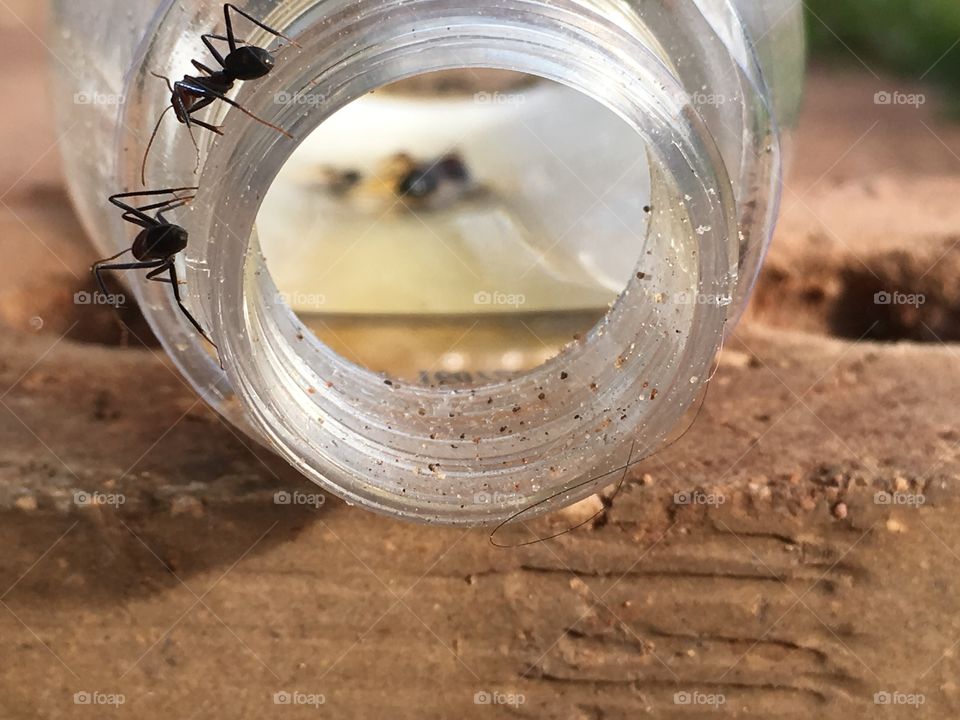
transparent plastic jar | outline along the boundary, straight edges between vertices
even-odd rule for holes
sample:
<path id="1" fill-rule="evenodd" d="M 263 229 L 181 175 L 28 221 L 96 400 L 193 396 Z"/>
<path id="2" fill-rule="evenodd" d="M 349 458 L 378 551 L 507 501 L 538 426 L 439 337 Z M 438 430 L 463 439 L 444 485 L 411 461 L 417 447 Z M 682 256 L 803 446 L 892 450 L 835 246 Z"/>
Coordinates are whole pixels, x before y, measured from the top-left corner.
<path id="1" fill-rule="evenodd" d="M 783 133 L 795 120 L 803 76 L 802 4 L 793 0 L 697 0 L 643 3 L 624 0 L 324 0 L 253 0 L 236 4 L 297 41 L 299 48 L 282 42 L 274 71 L 261 81 L 239 84 L 233 97 L 253 113 L 290 131 L 294 142 L 219 102 L 204 119 L 225 126 L 221 138 L 198 134 L 203 156 L 198 177 L 194 148 L 183 127 L 170 119 L 160 127 L 146 181 L 150 188 L 200 186 L 195 201 L 173 215 L 190 233 L 190 246 L 178 262 L 186 303 L 218 344 L 223 368 L 175 307 L 168 286 L 126 277 L 154 330 L 178 368 L 209 404 L 238 427 L 268 445 L 317 483 L 353 503 L 399 517 L 448 525 L 502 522 L 527 506 L 536 514 L 582 499 L 612 479 L 608 473 L 659 448 L 702 391 L 719 345 L 745 305 L 773 230 L 780 192 Z M 352 364 L 307 330 L 279 291 L 261 251 L 255 225 L 265 195 L 297 147 L 330 116 L 375 89 L 425 73 L 466 68 L 491 68 L 526 73 L 575 89 L 604 106 L 641 140 L 636 160 L 645 169 L 633 201 L 646 209 L 645 225 L 634 228 L 635 242 L 594 252 L 591 260 L 622 269 L 626 285 L 599 322 L 547 362 L 510 377 L 457 386 L 422 384 Z M 62 128 L 82 126 L 85 140 L 64 145 L 67 180 L 83 222 L 105 257 L 129 247 L 135 232 L 105 200 L 111 193 L 140 189 L 140 167 L 146 142 L 170 96 L 151 71 L 177 78 L 192 71 L 189 60 L 208 58 L 199 35 L 223 30 L 223 3 L 208 1 L 55 0 L 56 95 Z M 240 34 L 249 42 L 269 47 L 276 39 L 246 24 Z M 323 102 L 277 102 L 309 95 Z M 565 138 L 570 145 L 586 141 L 583 133 Z"/>

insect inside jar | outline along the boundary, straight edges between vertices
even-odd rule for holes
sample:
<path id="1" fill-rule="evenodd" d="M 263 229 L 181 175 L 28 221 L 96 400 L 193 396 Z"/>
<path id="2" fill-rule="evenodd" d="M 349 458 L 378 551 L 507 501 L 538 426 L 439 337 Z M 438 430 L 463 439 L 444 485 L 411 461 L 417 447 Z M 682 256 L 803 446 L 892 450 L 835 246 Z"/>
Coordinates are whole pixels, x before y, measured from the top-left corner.
<path id="1" fill-rule="evenodd" d="M 366 173 L 354 168 L 343 169 L 324 164 L 313 169 L 307 182 L 322 192 L 346 201 L 352 200 L 369 206 L 380 205 L 399 212 L 410 211 L 437 211 L 451 208 L 459 203 L 481 199 L 489 194 L 488 188 L 473 177 L 466 159 L 458 152 L 452 151 L 439 157 L 419 159 L 405 152 L 397 153 L 381 161 L 373 170 Z"/>
<path id="2" fill-rule="evenodd" d="M 172 84 L 168 77 L 152 72 L 155 77 L 165 80 L 171 96 L 171 103 L 161 115 L 147 145 L 141 168 L 141 183 L 146 186 L 146 166 L 150 152 L 166 113 L 173 108 L 178 122 L 187 126 L 193 144 L 197 151 L 197 166 L 194 172 L 199 171 L 200 151 L 193 129 L 194 125 L 218 135 L 223 135 L 222 128 L 195 118 L 194 114 L 220 100 L 239 110 L 256 121 L 292 139 L 289 132 L 253 114 L 226 95 L 238 82 L 256 80 L 267 76 L 275 66 L 275 57 L 269 50 L 248 44 L 236 37 L 231 14 L 231 9 L 257 26 L 297 47 L 297 43 L 278 31 L 268 26 L 229 2 L 223 6 L 227 35 L 207 34 L 202 35 L 203 42 L 222 69 L 214 70 L 195 59 L 191 61 L 194 67 L 204 75 L 199 76 L 185 75 L 182 80 Z M 226 42 L 230 51 L 225 55 L 215 46 L 214 41 Z"/>
<path id="3" fill-rule="evenodd" d="M 643 140 L 598 103 L 554 82 L 511 73 L 481 76 L 463 72 L 419 78 L 418 88 L 392 86 L 361 97 L 327 118 L 293 153 L 266 196 L 257 218 L 258 239 L 282 297 L 305 327 L 341 355 L 363 367 L 427 385 L 465 386 L 537 367 L 588 332 L 605 313 L 628 278 L 626 265 L 609 262 L 617 250 L 634 253 L 649 216 L 640 209 L 648 200 Z M 564 139 L 589 127 L 597 130 L 585 147 Z"/>

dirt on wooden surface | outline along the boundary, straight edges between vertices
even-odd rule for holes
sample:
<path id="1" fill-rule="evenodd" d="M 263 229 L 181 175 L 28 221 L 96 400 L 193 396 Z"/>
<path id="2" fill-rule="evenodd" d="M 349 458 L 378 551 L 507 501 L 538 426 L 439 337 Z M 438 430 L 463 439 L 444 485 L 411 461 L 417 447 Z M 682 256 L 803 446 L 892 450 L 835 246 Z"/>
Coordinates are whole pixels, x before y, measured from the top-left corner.
<path id="1" fill-rule="evenodd" d="M 702 413 L 684 439 L 639 467 L 593 525 L 554 541 L 512 551 L 491 548 L 486 533 L 413 526 L 375 516 L 329 498 L 315 506 L 276 504 L 276 494 L 319 492 L 285 464 L 251 444 L 200 403 L 155 347 L 145 325 L 130 311 L 131 334 L 123 338 L 110 314 L 77 309 L 72 294 L 89 287 L 87 268 L 95 255 L 72 214 L 58 175 L 53 126 L 44 116 L 42 48 L 9 17 L 0 17 L 0 38 L 15 59 L 0 78 L 0 89 L 18 88 L 21 109 L 0 114 L 5 142 L 0 153 L 0 434 L 0 718 L 184 717 L 489 718 L 945 718 L 960 714 L 957 653 L 960 643 L 960 533 L 956 526 L 960 453 L 958 421 L 960 308 L 960 129 L 937 115 L 934 101 L 920 109 L 872 105 L 873 93 L 890 83 L 867 76 L 813 73 L 784 202 L 784 218 L 746 320 L 724 351 Z M 879 293 L 924 295 L 923 303 L 884 302 Z M 577 517 L 576 507 L 543 527 Z"/>

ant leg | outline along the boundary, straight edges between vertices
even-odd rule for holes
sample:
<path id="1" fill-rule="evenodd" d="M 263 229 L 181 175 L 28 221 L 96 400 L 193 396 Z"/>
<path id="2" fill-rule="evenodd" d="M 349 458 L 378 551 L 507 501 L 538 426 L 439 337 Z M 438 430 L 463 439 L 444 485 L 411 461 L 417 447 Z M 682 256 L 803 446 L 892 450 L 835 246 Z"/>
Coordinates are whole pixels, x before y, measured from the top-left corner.
<path id="1" fill-rule="evenodd" d="M 217 135 L 222 136 L 224 135 L 222 128 L 194 119 L 192 119 L 192 124 L 212 132 Z"/>
<path id="2" fill-rule="evenodd" d="M 185 80 L 176 83 L 175 88 L 180 88 L 187 91 L 192 94 L 201 96 L 205 98 L 214 98 L 222 101 L 242 112 L 259 123 L 276 131 L 293 140 L 293 136 L 287 131 L 269 122 L 258 117 L 235 101 L 221 93 L 198 82 Z"/>
<path id="3" fill-rule="evenodd" d="M 159 277 L 160 274 L 168 272 L 172 266 L 173 260 L 168 260 L 164 261 L 162 265 L 153 270 L 145 276 L 146 280 L 157 282 L 168 283 L 173 284 L 173 280 L 172 277 Z"/>
<path id="4" fill-rule="evenodd" d="M 224 3 L 224 13 L 229 40 L 231 44 L 231 51 L 235 51 L 237 39 L 235 39 L 231 18 L 229 12 L 231 9 L 259 27 L 275 36 L 283 39 L 297 47 L 302 47 L 290 38 L 260 21 L 254 17 L 240 9 L 231 3 Z"/>
<path id="5" fill-rule="evenodd" d="M 121 219 L 142 228 L 150 228 L 156 225 L 154 223 L 149 223 L 141 219 L 129 211 L 121 214 Z"/>
<path id="6" fill-rule="evenodd" d="M 219 40 L 229 42 L 229 36 L 212 33 L 209 33 L 204 36 L 213 40 Z M 250 45 L 250 42 L 244 39 L 238 38 L 234 38 L 236 43 L 239 45 Z"/>
<path id="7" fill-rule="evenodd" d="M 163 119 L 166 114 L 171 108 L 175 109 L 176 116 L 180 122 L 190 126 L 190 120 L 188 110 L 184 101 L 183 97 L 176 93 L 169 77 L 151 71 L 151 74 L 159 79 L 164 80 L 171 95 L 171 106 L 164 110 L 155 127 L 145 151 L 141 167 L 141 181 L 142 185 L 146 186 L 146 167 L 148 158 L 159 131 Z M 191 138 L 197 151 L 198 159 L 197 164 L 199 168 L 199 149 L 191 128 L 190 131 Z"/>
<path id="8" fill-rule="evenodd" d="M 91 266 L 91 270 L 99 287 L 103 296 L 109 295 L 101 274 L 104 266 L 126 254 L 132 251 L 132 247 L 122 251 L 113 256 L 98 261 Z"/>
<path id="9" fill-rule="evenodd" d="M 189 119 L 187 126 L 194 146 L 196 151 L 196 163 L 194 173 L 199 173 L 201 159 L 199 146 L 193 131 L 193 127 L 196 126 L 207 130 L 219 136 L 223 136 L 224 132 L 221 128 L 196 119 L 192 115 L 192 113 L 201 110 L 214 102 L 216 98 L 205 98 L 193 106 L 190 110 L 187 116 Z"/>
<path id="10" fill-rule="evenodd" d="M 151 227 L 157 224 L 155 219 L 146 214 L 144 210 L 155 209 L 185 199 L 179 197 L 176 193 L 188 191 L 195 192 L 199 187 L 189 187 L 171 188 L 154 191 L 138 191 L 115 194 L 107 198 L 110 203 L 125 211 L 124 216 L 129 215 L 147 223 Z M 121 201 L 129 198 L 162 196 L 160 195 L 174 195 L 174 197 L 164 202 L 144 208 L 138 208 Z M 132 217 L 123 217 L 127 220 L 133 222 Z"/>
<path id="11" fill-rule="evenodd" d="M 166 202 L 174 201 L 180 199 L 176 194 L 182 192 L 189 191 L 194 192 L 200 189 L 198 186 L 185 186 L 183 187 L 177 187 L 146 191 L 133 191 L 120 193 L 110 196 L 110 200 L 141 197 L 153 197 L 165 195 L 174 195 L 175 197 Z"/>
<path id="12" fill-rule="evenodd" d="M 205 97 L 193 105 L 188 112 L 190 119 L 190 124 L 199 126 L 221 136 L 224 134 L 221 128 L 198 120 L 192 116 L 193 114 L 203 109 L 216 102 L 217 98 L 209 97 Z"/>
<path id="13" fill-rule="evenodd" d="M 172 92 L 172 98 L 178 119 L 182 123 L 186 125 L 197 154 L 197 163 L 199 168 L 199 161 L 200 149 L 193 131 L 193 125 L 201 123 L 192 117 L 192 113 L 203 109 L 212 104 L 217 99 L 204 92 L 197 92 L 195 88 L 206 88 L 201 78 L 194 78 L 196 85 L 182 81 L 175 83 Z M 185 94 L 202 98 L 188 108 L 184 99 Z M 210 126 L 202 125 L 208 128 Z"/>
<path id="14" fill-rule="evenodd" d="M 98 285 L 102 293 L 106 297 L 110 294 L 107 290 L 105 283 L 102 276 L 102 272 L 114 270 L 131 270 L 156 268 L 166 263 L 166 260 L 130 263 L 112 264 L 107 264 L 131 250 L 125 250 L 112 258 L 108 258 L 95 263 L 92 269 Z"/>
<path id="15" fill-rule="evenodd" d="M 110 271 L 149 269 L 156 268 L 166 263 L 166 260 L 151 261 L 130 263 L 112 264 L 101 264 L 108 261 L 102 261 L 93 266 L 102 272 Z"/>
<path id="16" fill-rule="evenodd" d="M 214 39 L 223 39 L 229 41 L 229 38 L 224 38 L 220 36 L 209 34 L 205 34 L 201 36 L 201 38 L 204 44 L 219 64 L 223 67 L 225 67 L 225 60 L 223 55 L 214 45 L 212 41 Z M 193 65 L 197 65 L 196 60 Z"/>
<path id="17" fill-rule="evenodd" d="M 174 199 L 137 208 L 141 212 L 145 212 L 157 209 L 162 209 L 162 211 L 156 215 L 157 219 L 165 224 L 169 224 L 163 218 L 163 212 L 175 209 L 184 205 L 192 201 L 196 196 L 188 196 L 190 197 Z M 122 214 L 122 219 L 142 227 L 153 227 L 157 223 L 153 223 L 149 225 L 135 217 L 129 212 Z"/>
<path id="18" fill-rule="evenodd" d="M 187 199 L 178 193 L 188 192 L 193 193 L 190 198 L 199 190 L 198 186 L 185 187 L 167 188 L 149 191 L 134 191 L 115 194 L 107 198 L 110 203 L 130 213 L 139 213 L 145 219 L 150 220 L 149 216 L 143 216 L 143 211 L 155 209 Z M 148 206 L 136 207 L 122 201 L 126 199 L 156 197 L 165 195 L 173 195 L 169 199 Z"/>
<path id="19" fill-rule="evenodd" d="M 222 53 L 215 48 L 212 41 L 217 40 L 229 42 L 230 37 L 222 35 L 209 33 L 201 36 L 203 42 L 210 52 L 221 66 L 225 68 L 225 60 Z M 246 40 L 234 38 L 234 43 L 239 44 L 247 45 L 249 44 Z M 193 61 L 194 67 L 199 67 L 197 61 Z M 208 71 L 208 74 L 215 74 L 212 72 Z"/>
<path id="20" fill-rule="evenodd" d="M 156 216 L 157 220 L 164 225 L 168 225 L 172 224 L 165 218 L 164 213 L 171 211 L 190 203 L 195 197 L 190 197 L 188 198 L 184 198 L 179 201 L 170 204 L 158 212 Z"/>
<path id="21" fill-rule="evenodd" d="M 182 313 L 198 332 L 217 352 L 219 358 L 219 349 L 199 323 L 184 305 L 180 294 L 178 278 L 173 259 L 165 261 L 164 265 L 146 276 L 148 280 L 159 282 L 169 282 L 172 287 L 175 299 Z M 156 276 L 165 271 L 169 271 L 169 279 L 163 279 Z"/>
<path id="22" fill-rule="evenodd" d="M 230 49 L 232 53 L 237 49 L 237 45 L 231 17 L 230 18 L 229 9 L 234 6 L 228 3 L 224 3 L 224 12 L 227 36 Z"/>
<path id="23" fill-rule="evenodd" d="M 202 99 L 197 102 L 189 109 L 189 113 L 191 116 L 195 113 L 207 107 L 215 102 L 216 98 L 207 97 Z M 191 120 L 195 122 L 195 119 L 191 117 Z"/>
<path id="24" fill-rule="evenodd" d="M 170 106 L 163 111 L 151 135 L 144 154 L 141 166 L 141 182 L 142 186 L 146 186 L 146 178 L 145 180 L 147 162 L 154 143 L 156 139 L 163 120 L 169 110 L 174 108 L 173 100 Z M 170 79 L 166 76 L 150 71 L 153 76 L 165 81 L 168 90 L 173 98 L 173 88 Z M 178 112 L 178 118 L 180 117 Z"/>
<path id="25" fill-rule="evenodd" d="M 200 161 L 200 148 L 193 130 L 194 121 L 190 114 L 192 110 L 198 109 L 195 104 L 192 108 L 188 108 L 181 90 L 180 83 L 176 83 L 173 87 L 172 94 L 172 101 L 178 120 L 186 126 L 196 153 L 196 162 L 194 174 L 199 173 Z M 201 107 L 205 107 L 211 103 L 204 104 L 201 100 Z"/>
<path id="26" fill-rule="evenodd" d="M 167 200 L 166 202 L 156 203 L 137 209 L 143 212 L 159 208 L 162 210 L 155 215 L 159 221 L 165 225 L 170 225 L 163 217 L 163 213 L 182 207 L 188 203 L 192 202 L 196 195 L 191 195 L 190 197 L 177 200 Z M 123 213 L 123 219 L 136 225 L 141 225 L 140 221 L 132 217 L 128 217 L 131 213 Z M 151 225 L 143 224 L 143 227 L 154 227 Z"/>
<path id="27" fill-rule="evenodd" d="M 194 67 L 199 71 L 209 76 L 215 75 L 215 72 L 211 69 L 202 63 L 194 59 L 191 61 Z"/>
<path id="28" fill-rule="evenodd" d="M 191 197 L 181 198 L 175 201 L 159 204 L 155 207 L 159 207 L 163 208 L 156 215 L 157 220 L 164 225 L 170 225 L 171 223 L 166 220 L 164 214 L 171 211 L 188 204 L 194 200 L 196 196 L 189 196 Z M 146 208 L 142 208 L 141 209 L 146 210 Z"/>

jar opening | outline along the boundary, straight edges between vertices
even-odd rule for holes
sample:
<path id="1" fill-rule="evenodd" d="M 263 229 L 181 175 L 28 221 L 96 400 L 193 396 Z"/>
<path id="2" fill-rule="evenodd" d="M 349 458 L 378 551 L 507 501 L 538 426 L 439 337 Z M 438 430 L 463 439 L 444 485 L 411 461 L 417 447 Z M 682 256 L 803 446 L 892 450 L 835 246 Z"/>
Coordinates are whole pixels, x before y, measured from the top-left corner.
<path id="1" fill-rule="evenodd" d="M 336 113 L 304 139 L 280 171 L 256 217 L 259 243 L 281 299 L 295 312 L 305 328 L 355 364 L 404 382 L 474 388 L 491 380 L 508 379 L 542 364 L 595 327 L 624 288 L 643 250 L 651 208 L 647 148 L 643 138 L 605 106 L 559 83 L 518 72 L 473 68 L 417 75 L 367 94 Z M 320 95 L 278 95 L 279 101 L 320 105 Z"/>

